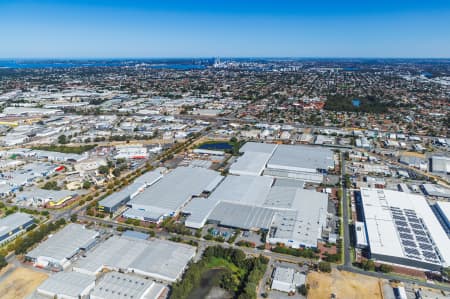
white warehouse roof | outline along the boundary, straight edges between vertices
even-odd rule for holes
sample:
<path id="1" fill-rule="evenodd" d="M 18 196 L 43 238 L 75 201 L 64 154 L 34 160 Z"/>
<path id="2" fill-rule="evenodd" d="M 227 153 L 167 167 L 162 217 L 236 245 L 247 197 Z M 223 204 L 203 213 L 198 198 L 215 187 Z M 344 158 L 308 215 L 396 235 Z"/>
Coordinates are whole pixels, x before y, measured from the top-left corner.
<path id="1" fill-rule="evenodd" d="M 145 299 L 155 299 L 160 298 L 161 294 L 166 290 L 165 286 L 156 282 L 129 274 L 114 272 L 107 272 L 100 280 L 90 295 L 90 299 Z"/>
<path id="2" fill-rule="evenodd" d="M 386 259 L 392 262 L 404 263 L 419 268 L 437 268 L 441 265 L 450 265 L 450 240 L 423 196 L 401 192 L 379 189 L 361 188 L 361 198 L 363 206 L 369 246 L 372 254 L 375 258 Z"/>
<path id="3" fill-rule="evenodd" d="M 129 203 L 133 208 L 148 211 L 155 209 L 158 211 L 164 211 L 162 216 L 171 214 L 176 212 L 190 200 L 192 196 L 199 195 L 205 191 L 211 191 L 216 185 L 220 183 L 222 176 L 217 172 L 209 169 L 190 167 L 178 167 L 163 177 L 162 179 L 139 194 L 133 199 Z"/>
<path id="4" fill-rule="evenodd" d="M 148 240 L 142 240 L 134 238 L 121 237 L 113 236 L 90 251 L 85 258 L 78 260 L 74 266 L 74 271 L 94 275 L 98 274 L 104 267 L 113 270 L 123 270 L 129 272 L 133 272 L 144 276 L 148 276 L 158 280 L 163 280 L 173 282 L 180 278 L 189 261 L 195 256 L 196 248 L 185 244 L 156 239 Z"/>
<path id="5" fill-rule="evenodd" d="M 33 259 L 43 259 L 55 263 L 59 263 L 61 264 L 75 255 L 80 248 L 85 248 L 93 243 L 98 235 L 98 232 L 92 230 L 86 229 L 81 224 L 69 224 L 49 238 L 27 254 L 26 256 Z"/>
<path id="6" fill-rule="evenodd" d="M 276 149 L 266 167 L 273 169 L 288 170 L 302 172 L 310 172 L 315 173 L 317 169 L 322 169 L 326 170 L 334 167 L 334 154 L 329 148 L 321 147 L 316 147 L 301 145 L 279 145 Z"/>
<path id="7" fill-rule="evenodd" d="M 52 297 L 63 298 L 77 298 L 86 296 L 94 287 L 95 283 L 95 277 L 93 276 L 75 272 L 59 272 L 51 276 L 40 285 L 37 289 L 38 293 Z"/>
<path id="8" fill-rule="evenodd" d="M 260 143 L 250 142 L 245 143 L 240 150 L 241 153 L 244 153 L 243 156 L 239 157 L 236 162 L 232 164 L 229 170 L 231 174 L 242 175 L 261 175 L 265 168 L 267 163 L 278 145 L 274 144 Z"/>

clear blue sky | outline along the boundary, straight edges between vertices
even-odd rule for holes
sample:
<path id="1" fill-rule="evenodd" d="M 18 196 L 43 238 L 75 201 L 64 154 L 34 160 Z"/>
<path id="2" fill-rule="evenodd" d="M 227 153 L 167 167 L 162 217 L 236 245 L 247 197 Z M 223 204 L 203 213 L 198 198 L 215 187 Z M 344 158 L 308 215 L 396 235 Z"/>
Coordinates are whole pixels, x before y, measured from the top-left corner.
<path id="1" fill-rule="evenodd" d="M 146 0 L 89 0 L 72 1 L 62 0 L 42 0 L 28 1 L 0 0 L 0 57 L 9 58 L 34 57 L 57 58 L 78 57 L 210 57 L 214 56 L 317 57 L 450 57 L 450 0 L 360 0 L 294 1 L 275 0 L 271 1 L 203 0 L 196 1 L 188 0 Z"/>

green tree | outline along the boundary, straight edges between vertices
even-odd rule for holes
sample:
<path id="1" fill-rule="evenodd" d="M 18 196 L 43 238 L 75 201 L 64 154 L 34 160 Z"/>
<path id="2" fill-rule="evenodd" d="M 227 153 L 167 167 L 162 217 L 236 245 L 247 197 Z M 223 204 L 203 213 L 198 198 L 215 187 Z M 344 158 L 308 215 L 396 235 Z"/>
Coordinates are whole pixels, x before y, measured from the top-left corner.
<path id="1" fill-rule="evenodd" d="M 387 273 L 392 272 L 393 269 L 392 266 L 384 264 L 382 264 L 379 266 L 379 270 L 384 273 Z"/>
<path id="2" fill-rule="evenodd" d="M 375 269 L 375 265 L 374 261 L 369 259 L 370 260 L 366 260 L 362 265 L 362 268 L 367 271 L 374 271 Z"/>
<path id="3" fill-rule="evenodd" d="M 330 273 L 331 271 L 331 264 L 328 262 L 319 262 L 318 267 L 321 272 L 325 272 Z"/>
<path id="4" fill-rule="evenodd" d="M 58 139 L 58 143 L 62 144 L 66 144 L 68 141 L 66 135 L 63 134 L 59 136 Z"/>
<path id="5" fill-rule="evenodd" d="M 109 167 L 105 165 L 103 165 L 98 168 L 98 172 L 101 174 L 108 174 L 109 170 Z"/>
<path id="6" fill-rule="evenodd" d="M 298 289 L 299 293 L 304 296 L 307 296 L 308 294 L 309 288 L 310 288 L 309 284 L 302 284 Z"/>
<path id="7" fill-rule="evenodd" d="M 0 269 L 1 269 L 6 266 L 7 266 L 8 263 L 7 262 L 4 256 L 2 255 L 0 255 Z"/>
<path id="8" fill-rule="evenodd" d="M 87 181 L 84 181 L 82 186 L 84 190 L 85 189 L 89 189 L 91 186 L 91 182 Z"/>

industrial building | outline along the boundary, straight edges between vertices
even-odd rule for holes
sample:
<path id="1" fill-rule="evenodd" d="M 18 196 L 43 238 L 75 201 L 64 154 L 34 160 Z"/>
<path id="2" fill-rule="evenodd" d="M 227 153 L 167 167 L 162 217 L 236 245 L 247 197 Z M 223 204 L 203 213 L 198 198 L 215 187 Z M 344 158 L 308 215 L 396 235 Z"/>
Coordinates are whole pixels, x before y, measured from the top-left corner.
<path id="1" fill-rule="evenodd" d="M 435 207 L 445 231 L 448 233 L 448 234 L 450 238 L 450 202 L 437 202 L 435 205 Z"/>
<path id="2" fill-rule="evenodd" d="M 450 198 L 450 189 L 444 187 L 436 184 L 424 184 L 420 186 L 422 190 L 426 195 L 430 196 L 446 198 Z"/>
<path id="3" fill-rule="evenodd" d="M 321 239 L 322 233 L 327 224 L 327 218 L 328 196 L 325 194 L 303 189 L 292 187 L 287 191 L 287 186 L 284 190 L 273 191 L 276 193 L 275 197 L 284 198 L 283 192 L 289 192 L 292 194 L 288 197 L 292 200 L 289 204 L 292 208 L 278 211 L 273 219 L 268 236 L 268 241 L 272 244 L 281 243 L 293 248 L 310 247 L 314 248 L 317 247 L 317 241 Z"/>
<path id="4" fill-rule="evenodd" d="M 208 222 L 228 227 L 239 228 L 247 230 L 261 230 L 269 231 L 268 238 L 269 243 L 282 243 L 288 246 L 297 248 L 302 247 L 317 247 L 317 241 L 321 239 L 323 230 L 327 223 L 327 216 L 328 198 L 327 194 L 304 189 L 302 181 L 286 179 L 276 179 L 264 176 L 242 175 L 238 176 L 228 175 L 225 179 L 208 198 L 199 198 L 189 202 L 183 210 L 187 217 L 185 225 L 189 227 L 200 228 Z"/>
<path id="5" fill-rule="evenodd" d="M 28 206 L 29 205 L 44 206 L 48 208 L 59 208 L 65 205 L 70 201 L 78 197 L 78 195 L 76 192 L 67 190 L 49 190 L 37 188 L 32 187 L 28 190 L 24 191 L 20 191 L 16 193 L 16 202 L 26 201 Z"/>
<path id="6" fill-rule="evenodd" d="M 231 165 L 229 172 L 236 175 L 253 175 L 257 176 L 261 175 L 265 168 L 267 163 L 274 152 L 277 146 L 276 144 L 257 143 L 253 142 L 247 142 L 239 151 L 244 154 L 240 157 L 239 157 L 235 163 Z"/>
<path id="7" fill-rule="evenodd" d="M 82 154 L 64 153 L 51 151 L 41 150 L 34 150 L 29 154 L 31 155 L 38 159 L 45 159 L 49 161 L 56 162 L 79 162 L 84 160 L 88 158 L 88 154 Z"/>
<path id="8" fill-rule="evenodd" d="M 34 218 L 27 214 L 23 213 L 15 213 L 0 219 L 0 246 L 14 239 L 22 233 L 29 227 L 34 223 Z"/>
<path id="9" fill-rule="evenodd" d="M 163 177 L 163 173 L 165 170 L 165 168 L 158 168 L 158 169 L 145 173 L 139 177 L 131 184 L 118 192 L 113 193 L 105 198 L 99 202 L 99 210 L 104 211 L 108 213 L 112 213 L 116 212 L 119 208 L 127 203 L 132 199 L 138 194 L 146 188 L 154 184 Z"/>
<path id="10" fill-rule="evenodd" d="M 161 298 L 167 290 L 167 287 L 159 283 L 139 277 L 134 275 L 115 272 L 109 272 L 102 276 L 90 295 L 90 299 L 154 299 Z"/>
<path id="11" fill-rule="evenodd" d="M 268 169 L 283 170 L 294 173 L 296 172 L 301 173 L 310 173 L 325 172 L 334 167 L 334 160 L 333 153 L 329 148 L 323 147 L 317 147 L 297 145 L 279 145 L 270 160 L 267 166 Z"/>
<path id="12" fill-rule="evenodd" d="M 87 250 L 95 244 L 98 232 L 92 230 L 86 229 L 83 225 L 71 223 L 50 237 L 48 239 L 26 254 L 26 259 L 33 262 L 36 267 L 49 268 L 60 270 L 65 269 L 70 264 L 70 260 L 81 250 Z"/>
<path id="13" fill-rule="evenodd" d="M 356 220 L 354 224 L 355 234 L 355 247 L 358 248 L 363 249 L 368 247 L 368 244 L 367 239 L 368 241 L 367 234 L 365 224 L 364 222 L 357 221 Z"/>
<path id="14" fill-rule="evenodd" d="M 119 146 L 116 146 L 116 148 L 117 154 L 113 157 L 116 159 L 121 159 L 119 158 L 128 159 L 144 159 L 148 158 L 149 154 L 147 148 L 141 145 L 123 145 Z"/>
<path id="15" fill-rule="evenodd" d="M 445 173 L 450 173 L 450 157 L 444 156 L 432 156 L 430 159 L 430 170 L 431 172 L 442 173 L 447 174 Z"/>
<path id="16" fill-rule="evenodd" d="M 88 275 L 75 272 L 60 272 L 52 275 L 39 286 L 36 291 L 37 294 L 50 298 L 58 298 L 71 299 L 88 298 L 90 291 L 94 288 L 95 284 L 95 277 Z"/>
<path id="17" fill-rule="evenodd" d="M 292 268 L 281 267 L 277 267 L 274 271 L 272 276 L 272 280 L 271 289 L 283 292 L 290 293 L 295 293 L 298 287 L 304 284 L 306 280 L 306 276 L 301 273 L 296 271 Z"/>
<path id="18" fill-rule="evenodd" d="M 372 258 L 379 261 L 402 265 L 409 267 L 438 271 L 441 267 L 450 265 L 450 240 L 432 210 L 423 196 L 402 192 L 378 189 L 361 188 L 360 194 L 357 194 L 358 205 L 358 212 L 364 220 L 367 236 L 368 249 Z"/>
<path id="19" fill-rule="evenodd" d="M 263 174 L 269 176 L 289 178 L 319 183 L 323 181 L 323 174 L 329 170 L 334 168 L 335 164 L 333 151 L 325 147 L 317 147 L 301 145 L 283 145 L 249 142 L 240 149 L 243 154 L 230 168 L 229 173 L 237 175 L 250 175 L 259 176 Z"/>
<path id="20" fill-rule="evenodd" d="M 162 281 L 174 282 L 181 277 L 190 260 L 196 255 L 196 248 L 185 244 L 156 239 L 148 240 L 144 240 L 133 238 L 113 236 L 104 242 L 95 247 L 86 254 L 87 257 L 79 259 L 74 265 L 73 270 L 82 273 L 90 275 L 96 275 L 104 269 L 106 269 L 128 273 L 130 272 Z"/>
<path id="21" fill-rule="evenodd" d="M 176 215 L 192 198 L 212 191 L 219 185 L 223 178 L 219 173 L 212 170 L 195 167 L 178 167 L 164 176 L 161 180 L 146 189 L 131 200 L 128 204 L 131 208 L 124 215 L 125 217 L 148 221 L 157 222 L 161 221 L 163 217 Z"/>

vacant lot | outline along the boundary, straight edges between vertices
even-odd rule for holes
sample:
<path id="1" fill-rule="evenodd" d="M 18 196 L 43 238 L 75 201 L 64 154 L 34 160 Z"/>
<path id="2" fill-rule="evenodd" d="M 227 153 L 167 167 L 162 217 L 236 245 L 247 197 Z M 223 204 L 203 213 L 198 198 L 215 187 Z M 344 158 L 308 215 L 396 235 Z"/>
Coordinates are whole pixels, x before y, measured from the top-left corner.
<path id="1" fill-rule="evenodd" d="M 380 299 L 382 298 L 381 291 L 378 279 L 333 269 L 332 273 L 323 273 L 313 272 L 307 275 L 307 283 L 311 286 L 308 295 L 308 299 L 325 299 L 330 298 L 332 293 L 334 293 L 338 299 L 359 299 L 363 298 Z"/>
<path id="2" fill-rule="evenodd" d="M 38 272 L 24 268 L 17 268 L 5 280 L 0 283 L 0 294 L 2 299 L 10 299 L 25 298 L 31 294 L 48 276 L 44 273 Z"/>

